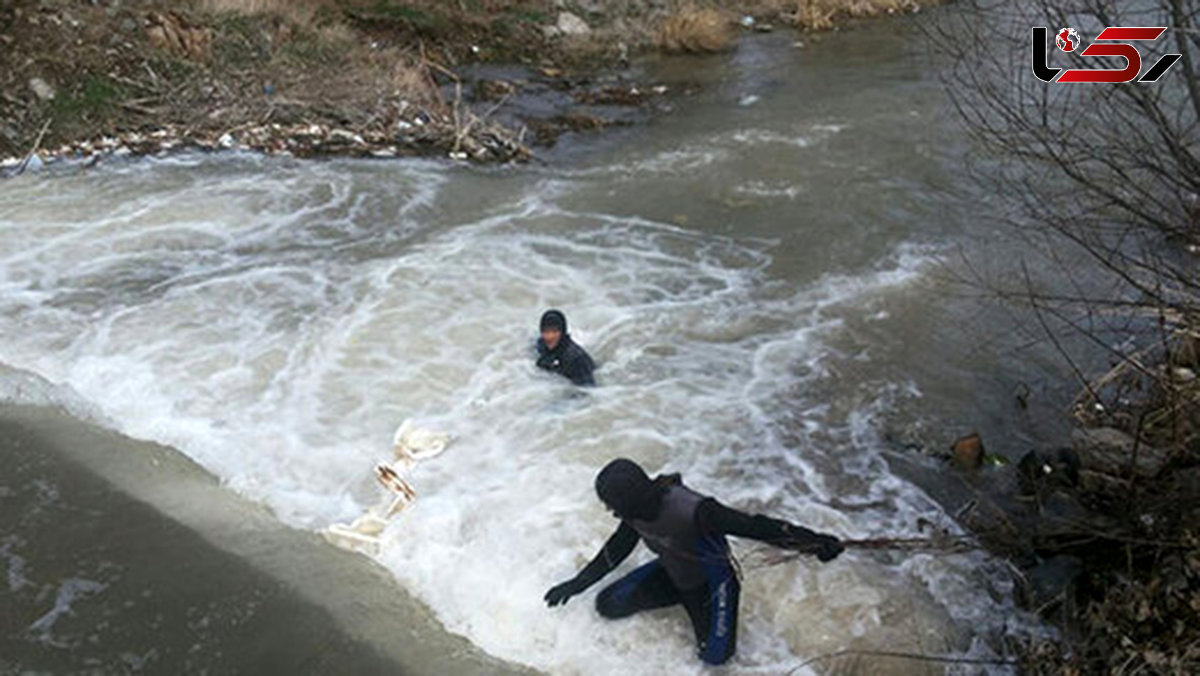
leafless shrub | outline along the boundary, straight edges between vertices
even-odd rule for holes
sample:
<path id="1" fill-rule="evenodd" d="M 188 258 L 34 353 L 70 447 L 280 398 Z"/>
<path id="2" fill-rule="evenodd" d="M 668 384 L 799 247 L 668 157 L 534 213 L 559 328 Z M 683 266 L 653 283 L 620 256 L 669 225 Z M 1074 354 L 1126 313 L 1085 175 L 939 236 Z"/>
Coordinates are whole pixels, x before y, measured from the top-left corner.
<path id="1" fill-rule="evenodd" d="M 1196 255 L 1200 250 L 1200 89 L 1196 79 L 1200 33 L 1197 29 L 1198 4 L 1193 0 L 1020 0 L 1004 3 L 972 0 L 935 29 L 935 41 L 954 58 L 947 77 L 949 93 L 979 152 L 974 157 L 975 174 L 985 188 L 1016 203 L 1002 218 L 1026 239 L 1031 253 L 1008 283 L 979 279 L 1006 299 L 1023 302 L 1078 374 L 1083 390 L 1076 413 L 1089 421 L 1132 428 L 1145 411 L 1131 410 L 1129 388 L 1136 379 L 1144 392 L 1136 404 L 1163 409 L 1171 417 L 1196 416 L 1197 407 L 1184 405 L 1196 389 L 1181 382 L 1191 376 L 1172 367 L 1194 368 L 1196 363 L 1177 364 L 1182 344 L 1193 340 L 1200 322 L 1200 283 Z M 1081 36 L 1095 35 L 1106 26 L 1168 26 L 1172 29 L 1154 45 L 1140 43 L 1144 72 L 1166 52 L 1182 53 L 1181 61 L 1159 83 L 1104 85 L 1048 84 L 1033 76 L 1030 49 L 1051 49 L 1056 66 L 1123 68 L 1122 58 L 1068 56 L 1048 45 L 1032 45 L 1033 26 L 1048 26 L 1051 35 L 1064 27 L 1076 27 Z M 1115 369 L 1095 380 L 1060 339 L 1068 334 L 1107 353 Z M 1190 434 L 1171 439 L 1180 448 L 1191 438 Z M 1052 275 L 1051 285 L 1035 281 Z"/>
<path id="2" fill-rule="evenodd" d="M 731 45 L 734 37 L 734 27 L 730 16 L 715 9 L 698 7 L 693 5 L 684 5 L 665 18 L 659 27 L 657 39 L 658 44 L 667 51 L 690 52 L 716 52 L 728 49 Z"/>

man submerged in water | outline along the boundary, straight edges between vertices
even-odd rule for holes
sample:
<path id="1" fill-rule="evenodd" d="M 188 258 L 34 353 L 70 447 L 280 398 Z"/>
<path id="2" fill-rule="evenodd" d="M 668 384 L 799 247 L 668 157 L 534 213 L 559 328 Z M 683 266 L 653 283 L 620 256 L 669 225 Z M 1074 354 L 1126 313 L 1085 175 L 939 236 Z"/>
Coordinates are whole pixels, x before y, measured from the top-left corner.
<path id="1" fill-rule="evenodd" d="M 662 475 L 652 480 L 638 464 L 625 458 L 610 462 L 597 476 L 595 487 L 600 499 L 622 522 L 595 557 L 577 576 L 550 589 L 544 597 L 550 607 L 565 603 L 571 596 L 581 593 L 618 566 L 632 552 L 640 538 L 659 558 L 638 568 L 600 592 L 596 599 L 597 612 L 608 619 L 622 618 L 647 610 L 682 604 L 691 619 L 701 660 L 712 665 L 724 664 L 735 654 L 737 614 L 740 587 L 725 535 L 745 537 L 815 555 L 824 563 L 834 559 L 844 550 L 838 538 L 765 516 L 744 514 L 683 486 L 679 475 Z"/>
<path id="2" fill-rule="evenodd" d="M 537 342 L 537 366 L 541 369 L 560 374 L 568 378 L 574 385 L 591 386 L 595 384 L 593 373 L 595 363 L 583 348 L 573 341 L 567 330 L 566 316 L 560 311 L 551 309 L 545 312 L 540 319 L 540 330 L 541 336 Z"/>

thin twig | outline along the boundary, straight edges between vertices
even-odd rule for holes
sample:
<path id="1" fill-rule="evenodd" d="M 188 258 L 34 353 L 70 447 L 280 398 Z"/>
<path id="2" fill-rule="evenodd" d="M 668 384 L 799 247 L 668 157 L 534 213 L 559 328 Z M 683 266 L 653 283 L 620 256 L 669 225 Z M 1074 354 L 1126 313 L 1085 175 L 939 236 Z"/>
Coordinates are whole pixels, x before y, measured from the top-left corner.
<path id="1" fill-rule="evenodd" d="M 16 170 L 15 175 L 21 175 L 27 168 L 34 155 L 39 149 L 44 138 L 51 124 L 51 120 L 47 120 L 43 125 L 32 147 Z"/>
<path id="2" fill-rule="evenodd" d="M 787 673 L 792 674 L 814 663 L 846 656 L 884 657 L 949 664 L 962 664 L 1012 666 L 1018 665 L 1018 661 L 1013 659 L 991 658 L 973 658 L 938 655 L 928 655 L 907 652 L 857 649 L 845 649 L 812 657 L 797 666 Z"/>

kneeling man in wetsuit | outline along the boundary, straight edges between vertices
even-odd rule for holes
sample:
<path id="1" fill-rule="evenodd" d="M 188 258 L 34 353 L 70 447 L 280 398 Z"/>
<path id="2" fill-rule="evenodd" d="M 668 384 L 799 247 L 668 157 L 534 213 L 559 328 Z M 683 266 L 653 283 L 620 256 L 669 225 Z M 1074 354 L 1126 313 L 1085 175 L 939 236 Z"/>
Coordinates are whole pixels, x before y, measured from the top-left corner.
<path id="1" fill-rule="evenodd" d="M 682 604 L 691 619 L 702 661 L 714 665 L 726 663 L 736 651 L 736 626 L 740 586 L 725 535 L 745 537 L 815 555 L 824 563 L 837 557 L 844 549 L 837 538 L 762 515 L 752 516 L 727 507 L 684 486 L 678 474 L 649 478 L 643 469 L 632 460 L 618 459 L 608 464 L 597 477 L 595 487 L 600 498 L 622 522 L 593 560 L 575 577 L 550 589 L 544 597 L 550 607 L 565 603 L 571 596 L 581 593 L 618 566 L 632 552 L 640 538 L 659 558 L 638 568 L 600 592 L 595 601 L 599 614 L 611 619 L 627 617 L 641 611 Z"/>

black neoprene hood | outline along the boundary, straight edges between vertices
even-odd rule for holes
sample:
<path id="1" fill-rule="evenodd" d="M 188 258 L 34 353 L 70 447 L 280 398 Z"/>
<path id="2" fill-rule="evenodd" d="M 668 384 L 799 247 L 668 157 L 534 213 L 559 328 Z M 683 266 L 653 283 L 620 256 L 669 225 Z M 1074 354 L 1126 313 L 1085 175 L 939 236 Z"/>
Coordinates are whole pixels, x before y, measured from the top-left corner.
<path id="1" fill-rule="evenodd" d="M 622 519 L 631 518 L 649 519 L 654 517 L 657 511 L 661 492 L 639 464 L 629 459 L 621 458 L 612 461 L 605 466 L 597 476 L 594 486 L 600 499 Z"/>
<path id="2" fill-rule="evenodd" d="M 539 330 L 556 329 L 565 335 L 567 332 L 567 321 L 565 315 L 561 311 L 554 309 L 546 311 L 542 316 L 539 325 Z"/>

